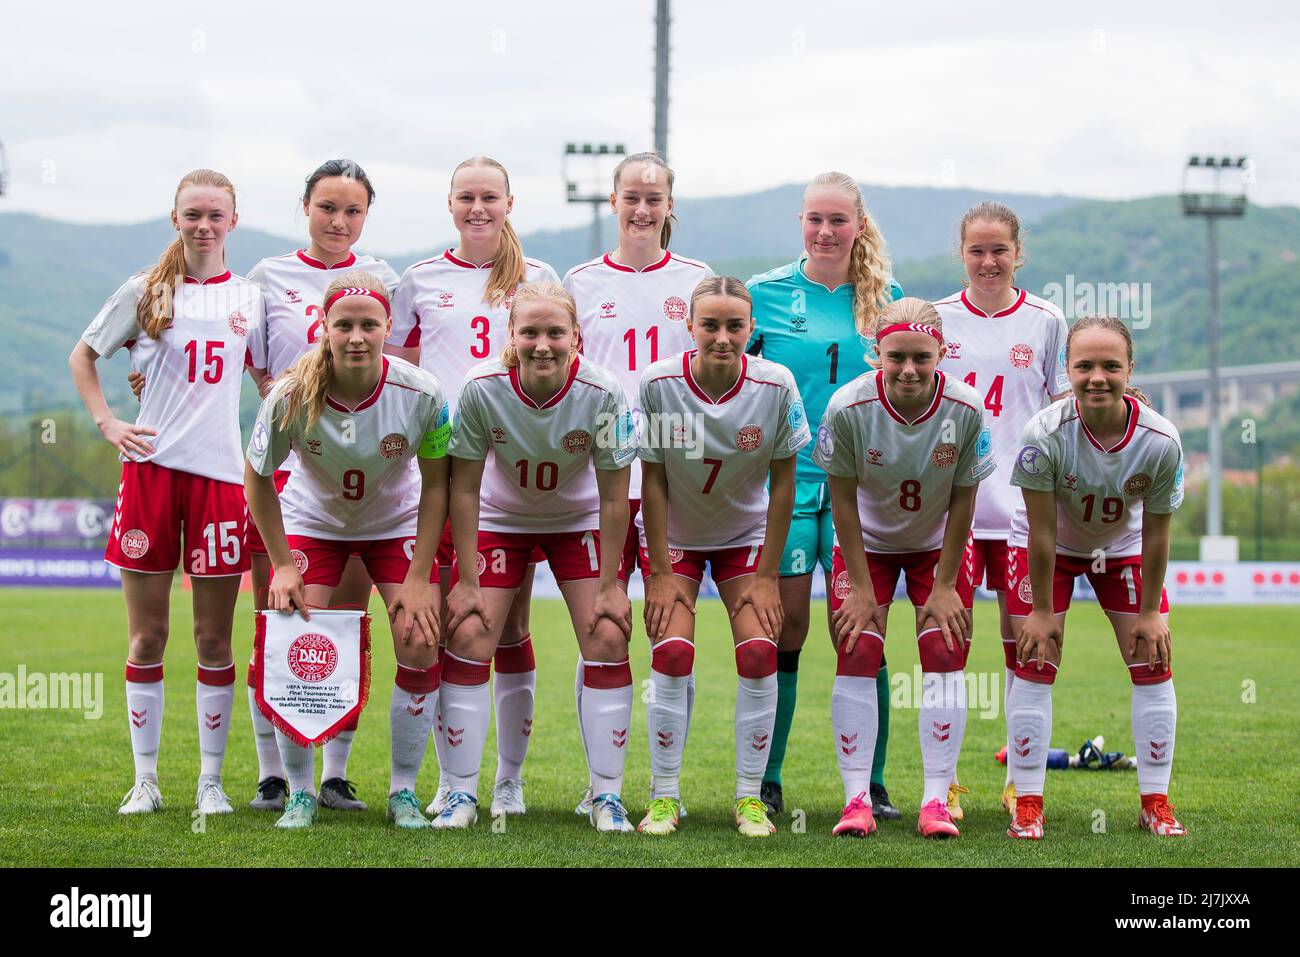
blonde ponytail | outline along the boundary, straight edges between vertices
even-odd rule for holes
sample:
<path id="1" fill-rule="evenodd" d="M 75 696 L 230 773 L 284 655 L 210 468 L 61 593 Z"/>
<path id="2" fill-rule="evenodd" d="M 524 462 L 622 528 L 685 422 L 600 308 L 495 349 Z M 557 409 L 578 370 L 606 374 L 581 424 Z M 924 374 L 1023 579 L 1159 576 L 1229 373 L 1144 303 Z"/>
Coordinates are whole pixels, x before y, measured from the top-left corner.
<path id="1" fill-rule="evenodd" d="M 891 301 L 892 264 L 882 235 L 867 210 L 859 187 L 853 178 L 841 172 L 831 171 L 816 175 L 807 186 L 805 194 L 814 189 L 823 188 L 836 190 L 853 199 L 859 220 L 865 224 L 862 233 L 855 238 L 851 248 L 849 264 L 849 280 L 853 286 L 853 311 L 856 328 L 864 336 L 874 325 L 881 312 Z"/>
<path id="2" fill-rule="evenodd" d="M 158 339 L 174 317 L 174 299 L 177 291 L 184 281 L 186 273 L 183 243 L 179 235 L 166 249 L 146 278 L 143 293 L 136 307 L 137 322 L 148 337 Z M 197 169 L 186 174 L 177 186 L 174 198 L 173 209 L 182 190 L 188 185 L 204 186 L 224 189 L 230 193 L 233 212 L 235 204 L 235 190 L 232 182 L 221 173 L 206 169 Z"/>

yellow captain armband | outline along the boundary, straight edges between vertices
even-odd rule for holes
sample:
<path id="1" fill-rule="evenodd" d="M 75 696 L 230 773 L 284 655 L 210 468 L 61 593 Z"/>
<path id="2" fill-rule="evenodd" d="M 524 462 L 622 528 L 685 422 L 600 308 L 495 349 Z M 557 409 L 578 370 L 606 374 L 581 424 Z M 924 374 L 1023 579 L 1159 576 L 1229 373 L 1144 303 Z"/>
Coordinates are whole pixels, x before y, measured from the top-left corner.
<path id="1" fill-rule="evenodd" d="M 446 456 L 452 431 L 448 407 L 444 404 L 438 414 L 433 428 L 424 435 L 417 451 L 417 457 L 427 459 L 438 459 Z"/>

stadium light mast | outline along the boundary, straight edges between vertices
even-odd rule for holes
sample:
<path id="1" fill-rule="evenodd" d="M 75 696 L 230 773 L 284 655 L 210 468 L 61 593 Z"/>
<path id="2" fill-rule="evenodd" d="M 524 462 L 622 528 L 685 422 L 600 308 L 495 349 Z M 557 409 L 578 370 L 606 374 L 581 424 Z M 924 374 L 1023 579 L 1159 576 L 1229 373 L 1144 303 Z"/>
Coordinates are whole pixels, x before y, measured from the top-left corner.
<path id="1" fill-rule="evenodd" d="M 566 198 L 568 203 L 589 203 L 593 212 L 591 257 L 595 258 L 603 253 L 600 216 L 602 207 L 609 202 L 610 190 L 605 186 L 607 178 L 604 173 L 612 175 L 613 167 L 609 165 L 609 160 L 627 155 L 623 144 L 567 143 L 564 152 L 564 177 L 566 184 Z M 586 164 L 586 176 L 580 176 L 575 170 L 575 164 Z"/>
<path id="2" fill-rule="evenodd" d="M 666 164 L 668 161 L 668 95 L 670 51 L 669 38 L 670 19 L 669 0 L 657 0 L 656 11 L 655 80 L 654 120 L 653 139 L 655 151 Z"/>
<path id="3" fill-rule="evenodd" d="M 1220 317 L 1217 224 L 1220 219 L 1244 217 L 1247 205 L 1245 190 L 1249 161 L 1247 157 L 1221 157 L 1192 155 L 1185 166 L 1181 197 L 1183 212 L 1186 217 L 1202 217 L 1207 223 L 1209 310 L 1208 334 L 1209 412 L 1207 427 L 1209 468 L 1206 536 L 1201 540 L 1200 557 L 1203 561 L 1237 560 L 1236 539 L 1223 539 L 1222 506 L 1222 444 L 1220 413 Z M 1231 170 L 1237 170 L 1236 175 L 1224 176 Z"/>

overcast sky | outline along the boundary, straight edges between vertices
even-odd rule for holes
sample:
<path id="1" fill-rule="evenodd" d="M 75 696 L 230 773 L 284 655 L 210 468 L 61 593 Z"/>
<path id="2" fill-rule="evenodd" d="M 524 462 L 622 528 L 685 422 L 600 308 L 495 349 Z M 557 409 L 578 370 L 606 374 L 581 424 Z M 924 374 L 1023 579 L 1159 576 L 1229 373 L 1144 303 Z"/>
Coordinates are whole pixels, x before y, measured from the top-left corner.
<path id="1" fill-rule="evenodd" d="M 24 210 L 81 222 L 131 222 L 167 214 L 179 174 L 199 165 L 220 169 L 236 181 L 242 223 L 296 237 L 306 235 L 296 201 L 304 176 L 326 157 L 351 156 L 369 171 L 379 195 L 361 246 L 390 253 L 425 249 L 451 234 L 445 203 L 449 171 L 464 157 L 486 152 L 510 167 L 520 232 L 587 222 L 590 212 L 564 202 L 562 151 L 566 140 L 622 142 L 631 150 L 651 146 L 654 0 L 316 3 L 290 6 L 273 3 L 168 4 L 77 2 L 9 4 L 0 27 L 0 138 L 7 150 L 12 182 L 0 210 Z M 728 195 L 798 181 L 826 168 L 840 168 L 871 184 L 970 187 L 1117 198 L 1177 191 L 1186 157 L 1194 151 L 1244 153 L 1254 157 L 1253 201 L 1300 205 L 1300 14 L 1294 4 L 1252 2 L 991 3 L 713 2 L 674 3 L 669 153 L 680 196 Z"/>

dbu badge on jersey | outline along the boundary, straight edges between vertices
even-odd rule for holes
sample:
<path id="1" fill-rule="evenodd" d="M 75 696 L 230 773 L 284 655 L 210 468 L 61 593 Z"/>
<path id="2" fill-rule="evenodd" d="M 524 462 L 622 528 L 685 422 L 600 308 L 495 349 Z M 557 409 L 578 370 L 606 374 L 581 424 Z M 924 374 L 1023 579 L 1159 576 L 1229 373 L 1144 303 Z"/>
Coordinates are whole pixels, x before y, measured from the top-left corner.
<path id="1" fill-rule="evenodd" d="M 368 698 L 370 675 L 369 616 L 360 611 L 313 609 L 307 622 L 299 614 L 262 610 L 257 615 L 254 652 L 256 664 L 256 701 L 259 709 L 275 726 L 302 747 L 324 744 L 359 716 Z"/>

